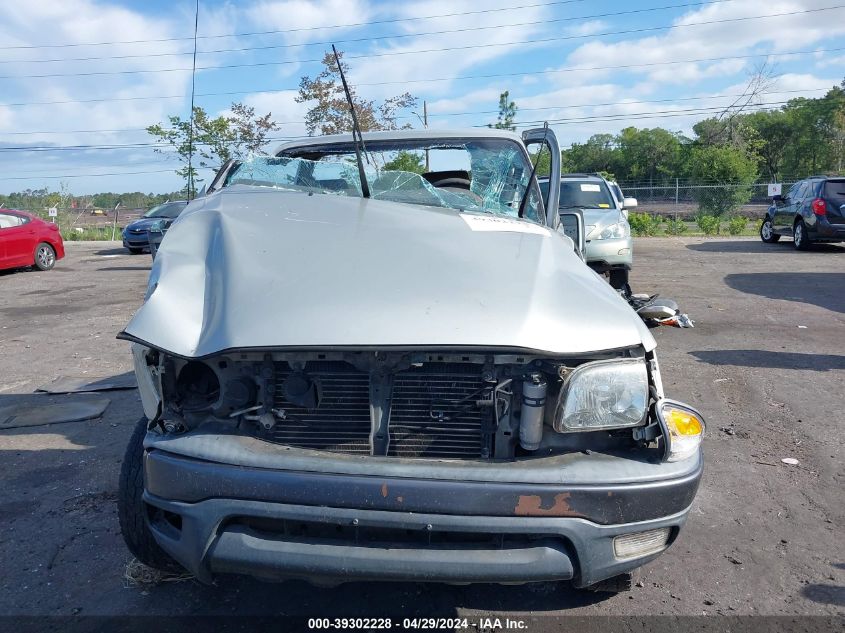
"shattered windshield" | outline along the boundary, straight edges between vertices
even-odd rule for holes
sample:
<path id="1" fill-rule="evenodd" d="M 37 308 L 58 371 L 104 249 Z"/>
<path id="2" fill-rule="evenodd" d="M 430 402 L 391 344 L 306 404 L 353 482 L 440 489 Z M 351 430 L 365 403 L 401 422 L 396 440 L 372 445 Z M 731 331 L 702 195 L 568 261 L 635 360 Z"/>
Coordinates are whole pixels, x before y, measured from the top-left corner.
<path id="1" fill-rule="evenodd" d="M 506 139 L 439 140 L 433 141 L 387 141 L 367 143 L 364 166 L 371 197 L 376 199 L 517 217 L 521 198 L 529 191 L 523 217 L 541 223 L 543 215 L 539 190 L 536 185 L 529 187 L 531 166 L 520 144 Z M 353 145 L 341 144 L 292 148 L 287 155 L 272 157 L 253 157 L 242 162 L 228 177 L 226 185 L 244 184 L 321 194 L 358 197 L 362 196 L 362 188 Z"/>

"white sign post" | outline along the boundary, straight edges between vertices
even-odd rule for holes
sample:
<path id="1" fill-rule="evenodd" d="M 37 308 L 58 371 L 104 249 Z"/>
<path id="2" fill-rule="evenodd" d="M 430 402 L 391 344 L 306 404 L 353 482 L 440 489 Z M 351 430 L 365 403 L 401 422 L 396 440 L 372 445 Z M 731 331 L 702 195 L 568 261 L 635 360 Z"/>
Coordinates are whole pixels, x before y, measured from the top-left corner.
<path id="1" fill-rule="evenodd" d="M 769 183 L 768 186 L 768 196 L 771 197 L 782 195 L 782 183 Z"/>
<path id="2" fill-rule="evenodd" d="M 58 215 L 58 211 L 56 207 L 53 207 L 48 210 L 49 217 L 53 218 L 52 222 L 55 223 L 55 219 Z"/>

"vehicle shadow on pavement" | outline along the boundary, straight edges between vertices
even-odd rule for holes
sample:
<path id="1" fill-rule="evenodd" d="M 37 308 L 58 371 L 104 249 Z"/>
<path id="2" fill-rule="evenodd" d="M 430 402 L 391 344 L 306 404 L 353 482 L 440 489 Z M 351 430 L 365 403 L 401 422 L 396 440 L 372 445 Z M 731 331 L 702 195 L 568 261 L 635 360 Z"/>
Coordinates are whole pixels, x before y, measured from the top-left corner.
<path id="1" fill-rule="evenodd" d="M 790 301 L 812 304 L 836 312 L 845 313 L 845 273 L 827 272 L 766 272 L 762 273 L 727 274 L 724 279 L 728 286 L 743 293 Z"/>
<path id="2" fill-rule="evenodd" d="M 819 603 L 845 607 L 845 587 L 837 585 L 827 584 L 810 584 L 802 588 L 801 594 L 808 599 Z"/>
<path id="3" fill-rule="evenodd" d="M 790 352 L 777 352 L 750 349 L 746 350 L 728 350 L 692 351 L 688 353 L 701 361 L 710 364 L 720 366 L 725 365 L 745 367 L 825 371 L 845 369 L 845 356 L 826 354 L 796 353 Z"/>
<path id="4" fill-rule="evenodd" d="M 117 247 L 113 248 L 107 248 L 99 250 L 93 252 L 94 255 L 101 255 L 99 256 L 108 255 L 130 255 L 129 251 L 125 248 L 121 247 Z"/>
<path id="5" fill-rule="evenodd" d="M 736 239 L 720 241 L 708 241 L 701 243 L 685 245 L 687 249 L 700 252 L 765 254 L 794 251 L 791 239 L 787 238 L 777 243 L 771 244 L 766 244 L 758 240 L 746 240 Z M 810 250 L 801 252 L 801 254 L 826 253 L 845 253 L 845 248 L 838 244 L 813 244 Z"/>
<path id="6" fill-rule="evenodd" d="M 518 612 L 542 613 L 584 607 L 607 600 L 611 595 L 574 590 L 565 583 L 537 583 L 520 586 L 482 585 L 455 586 L 433 583 L 352 582 L 331 588 L 317 587 L 303 581 L 290 580 L 280 583 L 270 583 L 234 576 L 218 576 L 214 587 L 192 582 L 159 585 L 149 590 L 154 599 L 173 604 L 201 604 L 201 614 L 236 614 L 264 615 L 275 614 L 328 617 L 386 617 L 399 618 L 456 617 L 465 610 L 499 613 Z"/>
<path id="7" fill-rule="evenodd" d="M 114 267 L 115 266 L 98 268 L 97 271 L 102 272 L 125 271 L 151 271 L 151 264 L 147 266 L 136 266 Z"/>

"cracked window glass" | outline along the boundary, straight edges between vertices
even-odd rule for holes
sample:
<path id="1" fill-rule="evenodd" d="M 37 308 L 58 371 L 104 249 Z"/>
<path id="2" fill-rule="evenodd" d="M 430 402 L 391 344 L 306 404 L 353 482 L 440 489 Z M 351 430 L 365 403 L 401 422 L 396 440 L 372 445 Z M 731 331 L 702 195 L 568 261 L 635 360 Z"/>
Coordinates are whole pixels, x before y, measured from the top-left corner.
<path id="1" fill-rule="evenodd" d="M 540 192 L 535 184 L 529 185 L 531 166 L 522 147 L 510 139 L 438 139 L 425 141 L 393 141 L 367 142 L 364 157 L 365 175 L 372 198 L 402 203 L 456 209 L 462 211 L 516 217 L 522 197 L 527 195 L 524 218 L 541 223 L 543 215 Z M 327 195 L 362 197 L 362 188 L 353 145 L 340 143 L 289 149 L 285 155 L 273 157 L 252 157 L 242 162 L 228 177 L 226 186 L 241 185 L 259 186 Z"/>

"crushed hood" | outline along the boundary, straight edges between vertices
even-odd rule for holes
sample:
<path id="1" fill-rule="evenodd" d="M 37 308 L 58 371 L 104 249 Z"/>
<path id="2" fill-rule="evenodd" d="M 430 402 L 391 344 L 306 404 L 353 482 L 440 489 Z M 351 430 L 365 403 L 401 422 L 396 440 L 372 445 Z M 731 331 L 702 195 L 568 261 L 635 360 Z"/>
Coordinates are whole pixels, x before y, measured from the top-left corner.
<path id="1" fill-rule="evenodd" d="M 518 348 L 558 354 L 575 354 L 636 346 L 655 347 L 651 334 L 622 298 L 576 257 L 567 238 L 532 223 L 452 210 L 351 197 L 315 195 L 236 185 L 191 204 L 170 229 L 154 261 L 147 298 L 123 333 L 150 345 L 184 357 L 204 357 L 229 349 L 303 347 L 327 349 L 337 347 Z"/>

